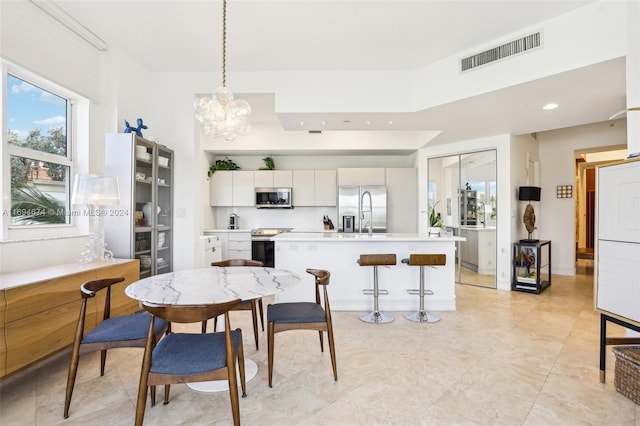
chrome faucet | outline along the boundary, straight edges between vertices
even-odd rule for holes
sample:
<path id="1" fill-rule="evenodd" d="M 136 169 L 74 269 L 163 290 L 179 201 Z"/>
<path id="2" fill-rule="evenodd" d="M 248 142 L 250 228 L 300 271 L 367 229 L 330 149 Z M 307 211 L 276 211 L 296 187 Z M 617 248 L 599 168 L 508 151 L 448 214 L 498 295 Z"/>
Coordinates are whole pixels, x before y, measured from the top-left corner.
<path id="1" fill-rule="evenodd" d="M 373 212 L 372 205 L 372 198 L 371 193 L 367 190 L 362 193 L 361 201 L 360 199 L 361 213 L 361 217 L 360 232 L 362 232 L 362 222 L 364 219 L 364 215 L 365 211 L 363 208 L 365 195 L 368 195 L 369 199 L 369 211 L 368 209 L 369 216 L 369 220 L 368 233 L 371 238 L 373 230 L 372 217 Z"/>

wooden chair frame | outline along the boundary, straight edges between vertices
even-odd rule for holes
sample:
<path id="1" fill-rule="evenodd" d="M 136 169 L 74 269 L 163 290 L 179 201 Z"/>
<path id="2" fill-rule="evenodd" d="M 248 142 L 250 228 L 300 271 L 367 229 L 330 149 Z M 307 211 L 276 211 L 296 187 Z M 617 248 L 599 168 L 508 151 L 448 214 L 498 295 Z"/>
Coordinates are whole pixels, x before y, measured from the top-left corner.
<path id="1" fill-rule="evenodd" d="M 80 312 L 71 351 L 71 356 L 68 373 L 64 409 L 64 418 L 69 418 L 69 411 L 75 383 L 80 356 L 90 352 L 101 351 L 100 376 L 104 376 L 105 367 L 107 354 L 107 350 L 116 348 L 133 347 L 144 348 L 147 340 L 147 334 L 143 334 L 143 337 L 135 340 L 117 340 L 104 342 L 90 343 L 82 343 L 85 328 L 88 299 L 93 298 L 102 290 L 106 289 L 106 293 L 103 320 L 108 320 L 111 316 L 110 308 L 111 302 L 111 289 L 112 285 L 122 282 L 126 278 L 122 277 L 116 277 L 87 281 L 80 286 L 81 300 Z M 166 326 L 157 334 L 152 333 L 152 339 L 157 340 L 166 332 L 167 328 Z"/>
<path id="2" fill-rule="evenodd" d="M 257 321 L 258 315 L 258 309 L 262 330 L 264 333 L 264 315 L 262 298 L 257 298 L 245 301 L 244 301 L 232 310 L 237 311 L 243 311 L 250 310 L 252 315 L 254 338 L 256 346 L 256 350 L 259 350 L 259 341 Z M 249 259 L 228 259 L 223 261 L 213 262 L 212 261 L 211 266 L 225 267 L 244 266 L 260 267 L 264 266 L 263 262 Z M 206 332 L 207 323 L 205 320 L 202 324 L 202 333 Z M 217 318 L 214 318 L 214 331 L 216 330 L 217 324 Z"/>
<path id="3" fill-rule="evenodd" d="M 330 306 L 327 289 L 330 279 L 330 272 L 325 270 L 309 268 L 305 271 L 315 277 L 315 295 L 316 303 L 321 305 L 320 286 L 322 286 L 324 303 L 325 321 L 319 322 L 287 323 L 277 323 L 273 321 L 268 321 L 268 379 L 269 387 L 272 387 L 272 383 L 274 359 L 274 337 L 276 333 L 292 330 L 318 330 L 319 334 L 321 352 L 324 352 L 323 336 L 323 332 L 327 332 L 329 346 L 334 378 L 337 382 L 337 368 L 334 337 Z"/>
<path id="4" fill-rule="evenodd" d="M 152 336 L 155 318 L 161 318 L 173 323 L 189 323 L 205 321 L 210 318 L 214 318 L 224 314 L 225 326 L 226 365 L 220 369 L 194 374 L 159 374 L 150 372 L 153 359 L 153 353 L 156 343 L 153 339 L 147 339 L 140 378 L 136 409 L 135 426 L 141 426 L 143 422 L 146 404 L 148 386 L 152 388 L 151 406 L 155 406 L 155 385 L 165 385 L 164 404 L 169 403 L 170 384 L 187 383 L 217 380 L 228 380 L 233 419 L 234 425 L 240 425 L 240 416 L 237 379 L 236 374 L 236 360 L 241 378 L 242 397 L 246 397 L 246 382 L 243 344 L 241 335 L 237 353 L 235 353 L 231 332 L 229 317 L 229 311 L 242 302 L 239 298 L 232 301 L 217 304 L 197 305 L 157 305 L 143 302 L 143 308 L 152 314 L 152 319 L 149 327 L 148 336 Z"/>

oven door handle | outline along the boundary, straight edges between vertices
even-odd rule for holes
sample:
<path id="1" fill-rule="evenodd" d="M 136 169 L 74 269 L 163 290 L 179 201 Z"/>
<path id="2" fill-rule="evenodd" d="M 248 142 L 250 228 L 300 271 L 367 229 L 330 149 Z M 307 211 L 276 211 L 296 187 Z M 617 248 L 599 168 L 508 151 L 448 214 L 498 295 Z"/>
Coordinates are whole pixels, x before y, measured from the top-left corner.
<path id="1" fill-rule="evenodd" d="M 255 236 L 251 238 L 252 242 L 255 241 L 260 242 L 267 241 L 271 241 L 271 237 L 270 236 L 264 237 L 255 237 Z"/>

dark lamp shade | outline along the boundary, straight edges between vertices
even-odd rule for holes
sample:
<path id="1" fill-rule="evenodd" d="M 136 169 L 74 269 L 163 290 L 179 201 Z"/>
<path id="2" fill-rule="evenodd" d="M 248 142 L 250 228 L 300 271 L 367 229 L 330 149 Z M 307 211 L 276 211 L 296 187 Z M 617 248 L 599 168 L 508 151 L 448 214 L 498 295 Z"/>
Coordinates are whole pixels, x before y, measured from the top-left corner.
<path id="1" fill-rule="evenodd" d="M 519 189 L 518 201 L 540 201 L 541 191 L 541 187 L 529 186 L 520 186 Z"/>

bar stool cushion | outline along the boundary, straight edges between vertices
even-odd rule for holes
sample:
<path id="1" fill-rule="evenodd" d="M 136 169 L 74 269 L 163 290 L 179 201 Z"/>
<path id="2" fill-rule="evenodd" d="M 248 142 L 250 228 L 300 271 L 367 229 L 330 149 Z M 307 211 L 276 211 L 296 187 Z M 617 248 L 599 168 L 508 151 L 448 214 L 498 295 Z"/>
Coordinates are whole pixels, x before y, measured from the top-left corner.
<path id="1" fill-rule="evenodd" d="M 446 264 L 446 254 L 411 254 L 409 258 L 404 258 L 401 262 L 409 265 L 410 266 L 442 266 Z"/>
<path id="2" fill-rule="evenodd" d="M 396 265 L 397 261 L 395 254 L 361 254 L 358 260 L 359 266 L 371 266 L 392 265 Z"/>

